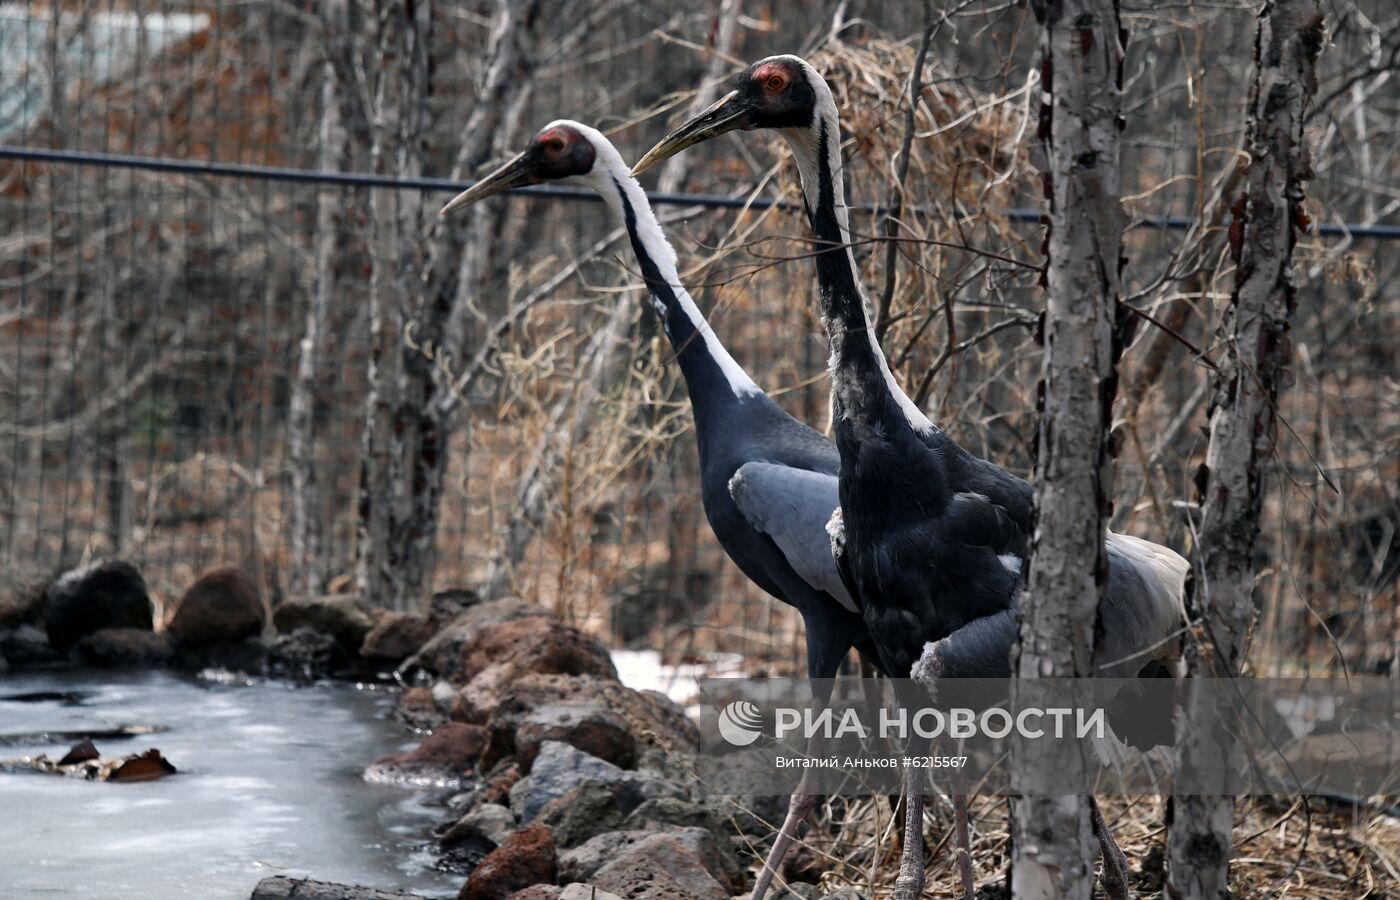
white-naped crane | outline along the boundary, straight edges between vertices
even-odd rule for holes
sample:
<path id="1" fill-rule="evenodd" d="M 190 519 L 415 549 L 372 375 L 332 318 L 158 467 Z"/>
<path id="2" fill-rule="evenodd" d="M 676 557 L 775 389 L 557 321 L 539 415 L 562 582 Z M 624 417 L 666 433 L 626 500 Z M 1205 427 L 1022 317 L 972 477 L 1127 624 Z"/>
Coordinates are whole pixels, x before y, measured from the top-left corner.
<path id="1" fill-rule="evenodd" d="M 693 411 L 699 455 L 702 500 L 708 521 L 721 546 L 743 573 L 763 590 L 796 609 L 804 621 L 808 677 L 813 679 L 814 699 L 825 706 L 840 665 L 853 647 L 878 670 L 879 662 L 862 617 L 836 569 L 825 527 L 838 503 L 839 453 L 831 440 L 783 411 L 729 354 L 679 279 L 676 254 L 662 231 L 647 196 L 610 140 L 593 127 L 562 119 L 540 129 L 524 151 L 446 204 L 442 215 L 512 188 L 545 182 L 575 184 L 595 191 L 626 230 L 645 284 L 684 377 Z M 811 779 L 805 773 L 790 801 L 784 834 L 792 834 L 820 798 L 809 790 Z M 780 838 L 769 854 L 774 867 L 782 858 L 793 837 Z M 755 893 L 766 890 L 774 868 L 766 866 Z"/>
<path id="2" fill-rule="evenodd" d="M 1010 676 L 1009 653 L 1018 632 L 1015 607 L 1033 524 L 1034 490 L 1029 483 L 963 450 L 916 406 L 895 381 L 872 328 L 850 245 L 837 107 L 827 82 L 804 59 L 782 54 L 753 63 L 737 79 L 732 91 L 664 138 L 634 167 L 634 175 L 691 145 L 737 130 L 775 129 L 786 139 L 798 166 L 807 216 L 819 248 L 815 255 L 822 316 L 830 338 L 834 429 L 841 460 L 839 479 L 840 515 L 833 522 L 833 548 L 841 575 L 860 607 L 886 672 L 905 688 L 901 703 L 916 703 L 904 678 L 918 675 Z M 1109 532 L 1107 541 L 1110 575 L 1096 630 L 1100 674 L 1153 674 L 1179 657 L 1176 640 L 1184 621 L 1185 560 L 1167 548 Z M 922 891 L 921 798 L 916 790 L 921 770 L 907 770 L 904 854 L 894 896 L 913 899 Z M 1127 897 L 1126 861 L 1109 834 L 1096 804 L 1092 804 L 1094 829 L 1104 851 L 1104 885 L 1112 897 Z M 974 896 L 965 835 L 965 802 L 955 796 L 965 895 Z"/>

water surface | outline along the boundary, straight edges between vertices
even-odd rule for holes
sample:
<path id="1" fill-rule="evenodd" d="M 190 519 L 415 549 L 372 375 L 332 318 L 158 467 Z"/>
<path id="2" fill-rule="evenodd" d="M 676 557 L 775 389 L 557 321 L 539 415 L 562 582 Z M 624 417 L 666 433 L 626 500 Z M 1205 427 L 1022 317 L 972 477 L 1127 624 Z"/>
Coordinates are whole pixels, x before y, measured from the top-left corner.
<path id="1" fill-rule="evenodd" d="M 372 759 L 413 745 L 415 738 L 389 718 L 393 693 L 338 684 L 297 687 L 275 681 L 235 679 L 225 682 L 165 672 L 117 673 L 88 671 L 0 676 L 0 697 L 34 691 L 73 692 L 78 701 L 0 702 L 0 760 L 38 754 L 63 755 L 66 744 L 4 743 L 4 735 L 134 724 L 165 726 L 170 730 L 127 740 L 95 742 L 104 756 L 120 756 L 156 747 L 179 769 L 179 775 L 148 783 L 114 784 L 35 774 L 0 774 L 0 897 L 163 898 L 247 898 L 260 878 L 284 875 L 416 891 L 432 897 L 453 897 L 462 880 L 434 872 L 426 849 L 428 832 L 443 810 L 427 805 L 435 798 L 411 790 L 364 783 L 359 772 Z"/>

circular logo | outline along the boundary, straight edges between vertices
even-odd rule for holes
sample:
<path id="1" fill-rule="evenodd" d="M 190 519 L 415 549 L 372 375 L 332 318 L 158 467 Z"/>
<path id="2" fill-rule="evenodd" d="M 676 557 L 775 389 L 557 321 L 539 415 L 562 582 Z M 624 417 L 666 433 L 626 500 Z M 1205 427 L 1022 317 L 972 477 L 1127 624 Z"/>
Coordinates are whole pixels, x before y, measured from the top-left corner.
<path id="1" fill-rule="evenodd" d="M 753 743 L 761 735 L 763 722 L 761 713 L 756 705 L 746 700 L 736 700 L 726 705 L 720 712 L 718 718 L 718 726 L 721 736 L 729 743 L 736 746 L 746 746 Z"/>

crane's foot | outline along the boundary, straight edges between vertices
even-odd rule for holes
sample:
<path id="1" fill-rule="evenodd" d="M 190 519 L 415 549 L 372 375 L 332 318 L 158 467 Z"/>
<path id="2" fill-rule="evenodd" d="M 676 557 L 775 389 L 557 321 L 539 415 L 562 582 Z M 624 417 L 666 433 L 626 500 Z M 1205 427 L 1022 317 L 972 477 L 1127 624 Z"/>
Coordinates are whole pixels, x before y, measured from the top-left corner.
<path id="1" fill-rule="evenodd" d="M 901 875 L 897 878 L 893 893 L 891 895 L 892 900 L 920 900 L 923 890 L 923 878 L 921 872 L 918 877 Z"/>
<path id="2" fill-rule="evenodd" d="M 1090 801 L 1092 827 L 1100 846 L 1102 859 L 1102 870 L 1100 878 L 1105 894 L 1111 900 L 1131 900 L 1132 895 L 1128 879 L 1128 861 L 1111 834 L 1096 801 L 1092 797 Z"/>

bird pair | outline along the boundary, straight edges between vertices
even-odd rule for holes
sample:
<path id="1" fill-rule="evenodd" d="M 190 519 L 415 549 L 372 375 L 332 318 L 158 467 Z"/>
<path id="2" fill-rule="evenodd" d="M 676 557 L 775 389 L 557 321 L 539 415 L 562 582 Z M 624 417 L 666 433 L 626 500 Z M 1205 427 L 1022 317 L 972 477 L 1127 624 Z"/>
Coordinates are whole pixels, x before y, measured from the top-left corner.
<path id="1" fill-rule="evenodd" d="M 1034 489 L 1025 481 L 965 451 L 928 419 L 896 383 L 870 324 L 849 238 L 837 107 L 828 84 L 809 64 L 796 56 L 775 56 L 750 65 L 723 98 L 672 132 L 630 169 L 606 137 L 584 124 L 560 119 L 539 131 L 525 151 L 447 204 L 444 214 L 510 188 L 554 180 L 594 189 L 625 226 L 647 288 L 681 368 L 693 408 L 705 513 L 722 547 L 751 581 L 800 612 L 806 631 L 808 672 L 824 694 L 851 647 L 900 686 L 902 704 L 917 704 L 908 678 L 916 672 L 933 677 L 1006 677 L 1017 633 L 1016 602 L 1026 561 L 1034 506 Z M 683 149 L 733 130 L 775 129 L 789 142 L 799 170 L 809 224 L 822 251 L 815 254 L 821 310 L 831 343 L 834 442 L 783 412 L 728 353 L 679 280 L 675 257 L 634 175 Z M 1172 636 L 1180 631 L 1186 562 L 1168 548 L 1109 532 L 1106 548 L 1111 567 L 1096 632 L 1099 675 L 1122 676 L 1177 658 Z M 923 887 L 921 770 L 908 768 L 904 850 L 895 897 L 916 898 Z M 799 827 L 818 800 L 803 777 L 751 897 L 762 898 Z M 1104 884 L 1113 896 L 1127 896 L 1125 862 L 1094 807 L 1094 825 L 1104 850 Z M 955 797 L 965 896 L 974 896 L 968 857 L 965 798 Z"/>

